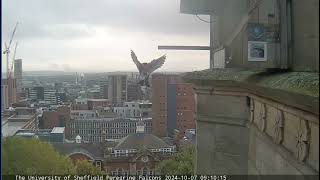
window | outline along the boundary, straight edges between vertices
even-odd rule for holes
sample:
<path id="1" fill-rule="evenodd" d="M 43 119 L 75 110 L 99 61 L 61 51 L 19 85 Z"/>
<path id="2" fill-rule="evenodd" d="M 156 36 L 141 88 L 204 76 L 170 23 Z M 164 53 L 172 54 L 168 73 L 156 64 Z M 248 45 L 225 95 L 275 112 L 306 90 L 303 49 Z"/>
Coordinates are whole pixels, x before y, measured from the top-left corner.
<path id="1" fill-rule="evenodd" d="M 96 162 L 96 166 L 100 171 L 101 169 L 101 162 L 99 161 Z"/>
<path id="2" fill-rule="evenodd" d="M 143 171 L 142 175 L 145 175 L 143 176 L 148 175 L 148 168 L 146 167 L 145 168 L 144 166 Z"/>

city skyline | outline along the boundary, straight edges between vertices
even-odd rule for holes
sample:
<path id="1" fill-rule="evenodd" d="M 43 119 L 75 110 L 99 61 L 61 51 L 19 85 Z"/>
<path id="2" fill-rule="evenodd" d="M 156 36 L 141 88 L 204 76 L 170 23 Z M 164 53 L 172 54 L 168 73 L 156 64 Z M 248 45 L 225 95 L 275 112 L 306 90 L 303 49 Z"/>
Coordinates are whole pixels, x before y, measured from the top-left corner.
<path id="1" fill-rule="evenodd" d="M 78 1 L 60 1 L 46 2 L 34 0 L 28 2 L 12 1 L 3 1 L 2 44 L 8 40 L 16 22 L 20 22 L 14 40 L 19 42 L 16 57 L 24 60 L 24 71 L 53 70 L 72 72 L 80 71 L 84 72 L 135 71 L 135 66 L 130 57 L 130 49 L 134 50 L 143 62 L 148 62 L 160 55 L 167 54 L 167 62 L 159 71 L 185 71 L 200 70 L 209 68 L 209 52 L 203 51 L 166 51 L 157 49 L 157 45 L 209 45 L 209 24 L 201 21 L 194 15 L 180 14 L 179 1 L 138 1 L 128 0 L 123 3 L 112 0 L 90 3 L 84 0 Z M 5 65 L 4 56 L 1 64 Z M 6 71 L 2 67 L 2 72 Z"/>

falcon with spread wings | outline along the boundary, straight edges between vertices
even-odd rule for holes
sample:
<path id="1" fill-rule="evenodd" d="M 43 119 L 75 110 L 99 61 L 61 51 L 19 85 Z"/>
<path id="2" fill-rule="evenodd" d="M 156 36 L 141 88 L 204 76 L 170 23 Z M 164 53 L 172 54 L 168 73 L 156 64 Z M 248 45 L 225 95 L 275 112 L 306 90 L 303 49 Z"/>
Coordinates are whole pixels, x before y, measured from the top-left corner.
<path id="1" fill-rule="evenodd" d="M 153 60 L 149 63 L 140 63 L 137 58 L 137 57 L 133 51 L 131 49 L 131 56 L 133 61 L 136 65 L 139 71 L 139 75 L 140 79 L 139 84 L 142 86 L 146 85 L 144 86 L 150 87 L 149 84 L 149 77 L 152 72 L 159 68 L 164 64 L 166 57 L 166 55 L 164 55 L 158 58 Z"/>

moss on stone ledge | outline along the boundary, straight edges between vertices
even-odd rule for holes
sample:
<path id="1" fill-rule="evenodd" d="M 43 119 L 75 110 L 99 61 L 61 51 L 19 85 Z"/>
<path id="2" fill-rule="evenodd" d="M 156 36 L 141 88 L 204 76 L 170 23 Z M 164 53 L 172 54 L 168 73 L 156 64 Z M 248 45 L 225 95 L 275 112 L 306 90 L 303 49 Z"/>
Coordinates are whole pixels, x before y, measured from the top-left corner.
<path id="1" fill-rule="evenodd" d="M 275 89 L 280 89 L 284 90 L 301 94 L 303 94 L 315 97 L 319 97 L 319 74 L 317 73 L 303 72 L 289 72 L 285 73 L 277 73 L 270 76 L 262 76 L 260 81 L 257 84 L 264 87 L 269 87 Z"/>
<path id="2" fill-rule="evenodd" d="M 250 83 L 248 84 L 274 89 L 278 89 L 286 91 L 315 97 L 319 97 L 319 73 L 305 72 L 269 72 L 258 70 L 250 70 L 238 69 L 226 68 L 224 69 L 217 69 L 209 70 L 211 69 L 201 71 L 189 72 L 182 75 L 182 77 L 185 81 L 190 82 L 196 84 L 203 82 L 218 81 L 229 81 L 242 82 L 245 84 Z M 210 85 L 209 83 L 205 85 Z"/>
<path id="3" fill-rule="evenodd" d="M 225 80 L 240 81 L 238 82 L 244 81 L 251 76 L 263 72 L 261 71 L 253 71 L 238 69 L 224 68 L 226 69 L 206 69 L 208 70 L 190 72 L 183 74 L 183 79 L 188 80 L 221 80 L 221 81 Z"/>

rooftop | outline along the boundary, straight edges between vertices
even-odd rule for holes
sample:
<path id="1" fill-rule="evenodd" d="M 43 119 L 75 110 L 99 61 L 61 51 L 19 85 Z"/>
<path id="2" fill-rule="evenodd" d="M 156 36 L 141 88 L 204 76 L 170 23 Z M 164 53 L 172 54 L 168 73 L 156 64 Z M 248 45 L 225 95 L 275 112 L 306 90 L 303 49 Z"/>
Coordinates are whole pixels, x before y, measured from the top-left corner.
<path id="1" fill-rule="evenodd" d="M 56 133 L 59 134 L 57 133 L 62 134 L 65 132 L 65 127 L 54 127 L 51 132 L 52 133 Z"/>
<path id="2" fill-rule="evenodd" d="M 169 148 L 170 146 L 161 139 L 151 134 L 137 133 L 139 134 L 131 134 L 123 138 L 119 143 L 114 149 L 142 149 L 140 148 L 152 149 Z"/>
<path id="3" fill-rule="evenodd" d="M 68 155 L 76 153 L 83 153 L 88 154 L 94 158 L 103 158 L 104 152 L 104 148 L 101 144 L 95 143 L 52 143 L 53 147 L 60 153 L 64 155 Z"/>
<path id="4" fill-rule="evenodd" d="M 12 136 L 18 131 L 24 127 L 28 122 L 14 122 L 6 121 L 6 122 L 2 124 L 2 136 L 6 137 L 8 136 Z"/>
<path id="5" fill-rule="evenodd" d="M 27 121 L 33 118 L 35 116 L 33 115 L 14 115 L 10 117 L 9 116 L 8 121 Z"/>

